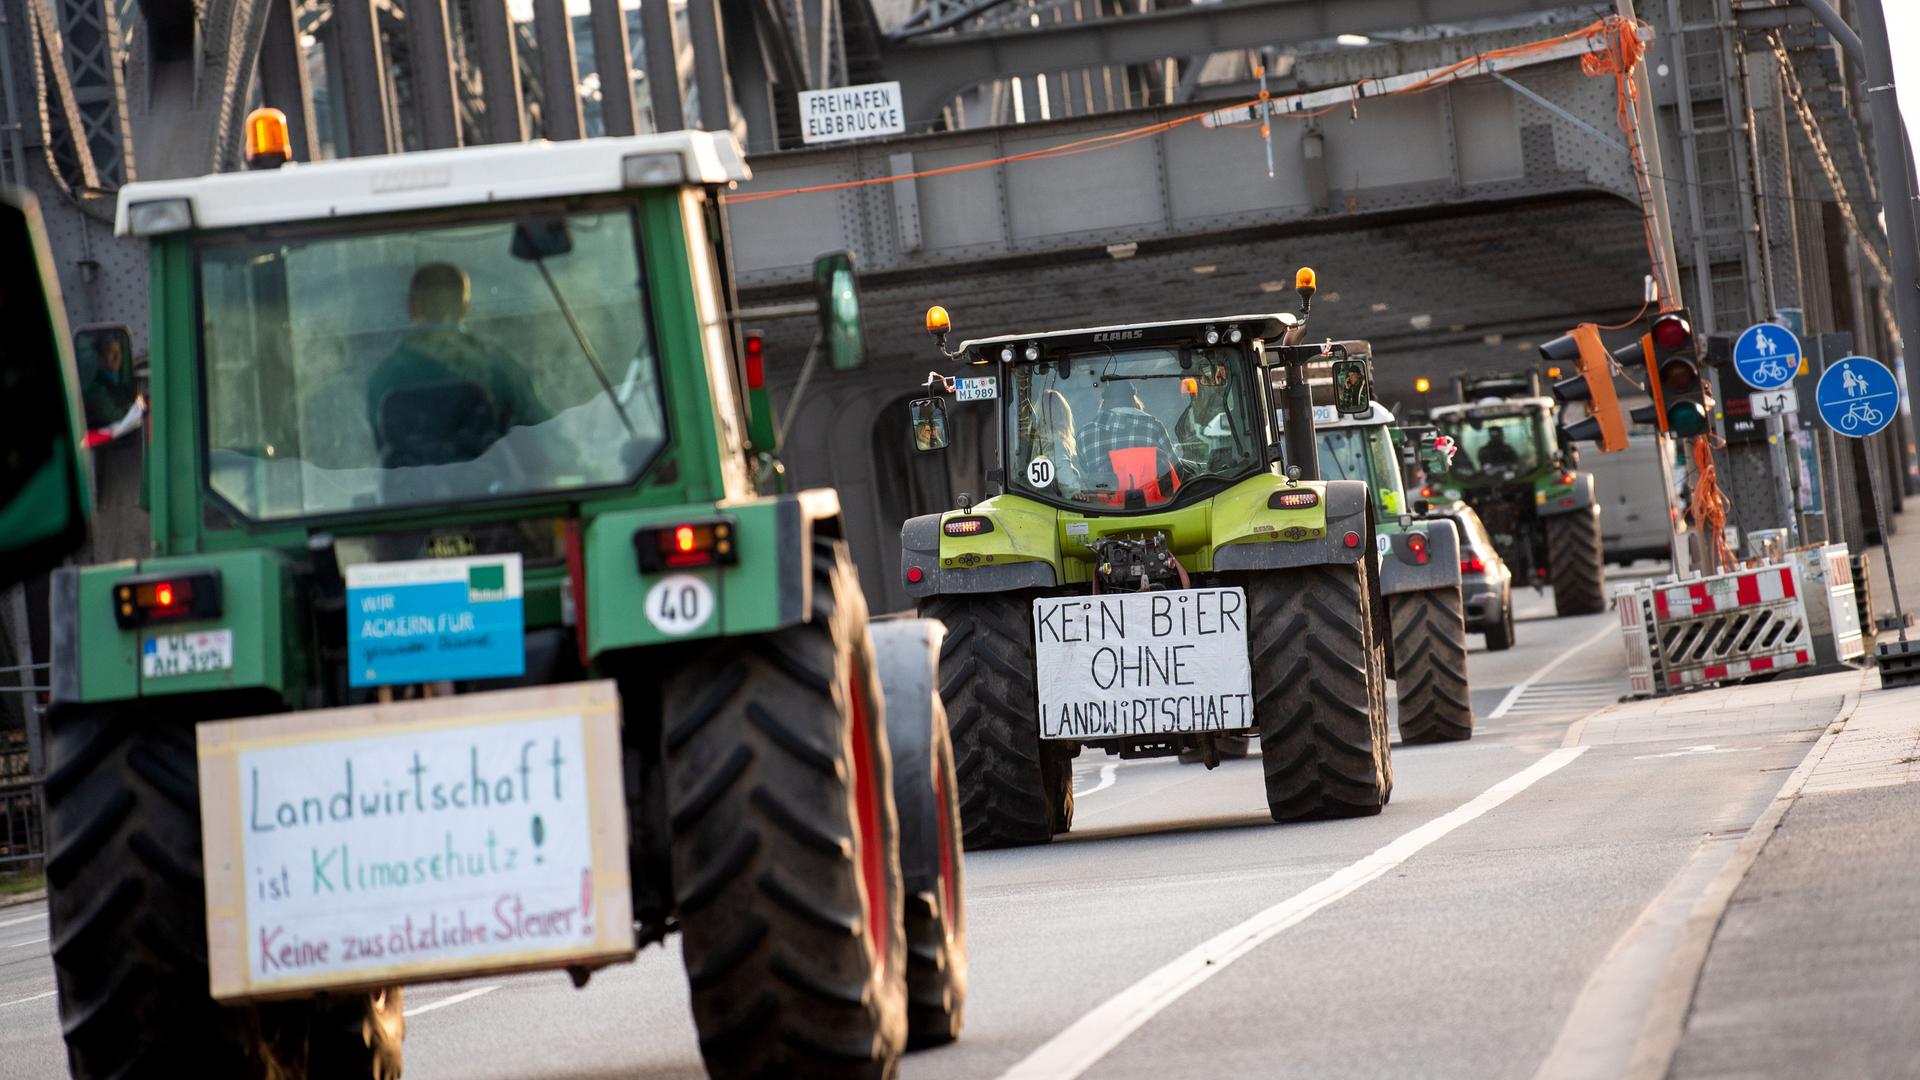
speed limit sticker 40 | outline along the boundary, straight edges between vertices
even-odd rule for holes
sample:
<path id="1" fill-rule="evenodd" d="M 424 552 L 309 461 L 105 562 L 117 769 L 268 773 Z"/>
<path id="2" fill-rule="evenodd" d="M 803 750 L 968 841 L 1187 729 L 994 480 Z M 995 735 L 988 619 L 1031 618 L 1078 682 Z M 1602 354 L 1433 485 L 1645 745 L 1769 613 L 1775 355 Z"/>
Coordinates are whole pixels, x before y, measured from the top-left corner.
<path id="1" fill-rule="evenodd" d="M 645 615 L 650 624 L 664 634 L 671 636 L 682 636 L 699 630 L 711 619 L 714 611 L 714 596 L 710 585 L 702 578 L 688 574 L 677 574 L 662 578 L 649 589 L 645 602 Z"/>

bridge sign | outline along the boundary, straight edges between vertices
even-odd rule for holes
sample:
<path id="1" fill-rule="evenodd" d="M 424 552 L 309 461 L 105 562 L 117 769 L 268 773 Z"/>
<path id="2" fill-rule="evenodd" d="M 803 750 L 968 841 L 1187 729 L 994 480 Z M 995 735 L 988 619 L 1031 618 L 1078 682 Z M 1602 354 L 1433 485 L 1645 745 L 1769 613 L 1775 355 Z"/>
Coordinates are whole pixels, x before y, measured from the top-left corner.
<path id="1" fill-rule="evenodd" d="M 1888 426 L 1899 406 L 1898 385 L 1891 371 L 1877 360 L 1861 356 L 1849 356 L 1828 367 L 1821 376 L 1816 388 L 1816 401 L 1821 418 L 1836 434 L 1859 438 L 1875 434 Z"/>
<path id="2" fill-rule="evenodd" d="M 798 101 L 804 143 L 809 145 L 901 134 L 905 132 L 904 113 L 900 83 L 896 81 L 799 92 Z"/>
<path id="3" fill-rule="evenodd" d="M 1789 384 L 1801 366 L 1802 356 L 1799 342 L 1790 329 L 1770 322 L 1750 326 L 1736 341 L 1733 352 L 1733 361 L 1738 374 L 1752 389 L 1764 391 L 1777 389 Z"/>

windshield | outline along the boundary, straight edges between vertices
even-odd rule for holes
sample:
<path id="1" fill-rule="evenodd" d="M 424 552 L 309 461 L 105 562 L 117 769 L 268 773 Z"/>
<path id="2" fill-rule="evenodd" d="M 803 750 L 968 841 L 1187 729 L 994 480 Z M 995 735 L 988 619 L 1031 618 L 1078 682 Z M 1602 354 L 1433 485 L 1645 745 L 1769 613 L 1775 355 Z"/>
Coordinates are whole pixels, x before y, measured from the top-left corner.
<path id="1" fill-rule="evenodd" d="M 249 518 L 264 520 L 602 486 L 630 480 L 665 444 L 665 425 L 633 218 L 626 208 L 398 228 L 380 232 L 332 232 L 208 244 L 199 253 L 209 486 Z"/>
<path id="2" fill-rule="evenodd" d="M 1260 440 L 1253 425 L 1258 411 L 1248 405 L 1244 356 L 1235 347 L 1210 349 L 1141 349 L 1080 354 L 1065 360 L 1013 366 L 1005 406 L 1012 450 L 1008 470 L 1011 488 L 1052 501 L 1138 509 L 1168 504 L 1183 487 L 1204 479 L 1237 479 L 1258 465 Z"/>
<path id="3" fill-rule="evenodd" d="M 1357 480 L 1368 484 L 1382 513 L 1397 517 L 1406 505 L 1396 459 L 1386 427 L 1374 425 L 1361 427 L 1324 428 L 1317 431 L 1321 475 L 1324 480 Z"/>
<path id="4" fill-rule="evenodd" d="M 1458 416 L 1436 422 L 1455 439 L 1459 447 L 1448 474 L 1460 480 L 1515 477 L 1529 474 L 1540 468 L 1544 458 L 1536 434 L 1536 413 L 1493 418 Z"/>

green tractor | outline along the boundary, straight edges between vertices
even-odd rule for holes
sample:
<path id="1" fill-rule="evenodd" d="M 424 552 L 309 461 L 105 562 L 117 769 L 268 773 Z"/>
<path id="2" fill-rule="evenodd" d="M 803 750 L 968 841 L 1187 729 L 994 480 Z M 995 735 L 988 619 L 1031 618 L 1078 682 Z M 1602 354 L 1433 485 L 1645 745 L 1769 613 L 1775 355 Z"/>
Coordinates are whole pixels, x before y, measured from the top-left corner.
<path id="1" fill-rule="evenodd" d="M 1397 429 L 1392 413 L 1378 402 L 1370 402 L 1370 411 L 1356 415 L 1341 414 L 1331 403 L 1315 406 L 1319 461 L 1323 476 L 1366 482 L 1376 499 L 1379 528 L 1375 538 L 1392 637 L 1391 650 L 1398 703 L 1397 721 L 1403 744 L 1471 739 L 1473 728 L 1460 567 L 1461 538 L 1454 522 L 1442 516 L 1428 516 L 1426 501 L 1409 501 L 1403 475 L 1412 463 L 1436 464 L 1445 457 L 1422 456 L 1418 431 Z"/>
<path id="2" fill-rule="evenodd" d="M 1313 288 L 1311 271 L 1301 271 L 1301 313 L 1261 314 L 1012 335 L 967 341 L 947 356 L 961 363 L 955 375 L 928 378 L 962 407 L 997 411 L 1002 494 L 904 523 L 902 576 L 921 613 L 946 624 L 940 687 L 951 719 L 966 843 L 972 848 L 1042 843 L 1070 828 L 1073 812 L 1071 760 L 1088 746 L 1127 758 L 1198 753 L 1212 767 L 1228 746 L 1259 734 L 1269 812 L 1276 821 L 1379 813 L 1390 797 L 1392 780 L 1386 701 L 1388 633 L 1374 540 L 1376 509 L 1362 481 L 1318 479 L 1313 470 L 1307 363 L 1335 355 L 1338 372 L 1363 384 L 1342 403 L 1364 411 L 1371 379 L 1364 342 L 1300 345 Z M 946 446 L 946 397 L 930 396 L 912 402 L 915 447 L 932 452 Z M 1291 430 L 1308 433 L 1290 456 L 1272 419 L 1281 407 L 1300 420 Z M 927 320 L 944 353 L 948 314 L 936 307 Z M 1274 375 L 1292 380 L 1276 393 Z"/>
<path id="3" fill-rule="evenodd" d="M 348 159 L 124 187 L 117 228 L 152 245 L 151 555 L 130 562 L 56 570 L 50 590 L 53 661 L 46 798 L 52 954 L 65 1037 L 75 1077 L 399 1076 L 403 985 L 509 971 L 567 970 L 575 982 L 679 931 L 702 1055 L 715 1076 L 892 1076 L 904 1048 L 952 1040 L 961 1026 L 966 980 L 957 789 L 937 684 L 940 627 L 920 619 L 872 623 L 846 548 L 833 490 L 778 491 L 767 398 L 741 339 L 719 195 L 748 172 L 730 137 L 686 132 Z M 852 263 L 842 254 L 819 263 L 820 350 L 837 369 L 859 364 L 864 349 Z M 18 482 L 10 455 L 3 542 L 22 547 L 17 509 L 67 489 L 51 471 Z M 8 390 L 8 438 L 57 413 Z M 30 343 L 8 383 L 60 351 Z M 556 724 L 553 744 L 508 734 Z"/>
<path id="4" fill-rule="evenodd" d="M 1463 500 L 1479 514 L 1518 582 L 1552 586 L 1557 615 L 1593 614 L 1605 609 L 1602 530 L 1593 474 L 1578 471 L 1577 451 L 1560 437 L 1554 398 L 1543 394 L 1537 371 L 1455 378 L 1459 402 L 1433 407 L 1430 421 L 1459 446 L 1450 467 L 1432 477 L 1429 486 L 1445 500 Z"/>

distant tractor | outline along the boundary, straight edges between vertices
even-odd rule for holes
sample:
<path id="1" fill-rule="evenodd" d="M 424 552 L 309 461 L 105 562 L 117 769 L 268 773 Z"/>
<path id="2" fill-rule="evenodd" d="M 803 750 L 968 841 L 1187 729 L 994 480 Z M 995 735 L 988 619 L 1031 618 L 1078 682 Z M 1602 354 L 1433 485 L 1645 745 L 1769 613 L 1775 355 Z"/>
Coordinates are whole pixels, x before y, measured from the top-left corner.
<path id="1" fill-rule="evenodd" d="M 1280 465 L 1285 455 L 1272 417 L 1284 408 L 1298 431 L 1311 431 L 1312 409 L 1304 394 L 1275 394 L 1268 375 L 1283 369 L 1303 388 L 1306 362 L 1326 359 L 1352 386 L 1345 407 L 1367 411 L 1371 380 L 1364 342 L 1299 345 L 1313 289 L 1311 270 L 1300 273 L 1301 313 L 1255 314 L 1006 335 L 966 342 L 947 356 L 959 363 L 954 375 L 928 380 L 958 404 L 998 412 L 1000 495 L 904 523 L 902 575 L 922 614 L 945 622 L 941 688 L 951 721 L 966 842 L 971 848 L 1035 844 L 1067 831 L 1072 820 L 1071 760 L 1085 747 L 1129 758 L 1195 753 L 1210 766 L 1251 734 L 1259 734 L 1268 808 L 1276 821 L 1379 813 L 1391 796 L 1392 780 L 1386 700 L 1388 625 L 1374 540 L 1377 511 L 1363 481 L 1303 479 Z M 946 396 L 912 402 L 913 444 L 924 452 L 946 446 Z M 930 310 L 927 327 L 944 346 L 948 313 Z"/>
<path id="2" fill-rule="evenodd" d="M 1375 539 L 1392 632 L 1391 655 L 1398 702 L 1398 725 L 1403 744 L 1471 739 L 1473 725 L 1462 595 L 1461 538 L 1453 521 L 1409 500 L 1404 480 L 1405 457 L 1419 455 L 1418 435 L 1403 435 L 1386 406 L 1372 401 L 1368 413 L 1343 415 L 1330 404 L 1315 407 L 1319 463 L 1323 477 L 1366 481 L 1377 503 L 1378 529 Z"/>
<path id="3" fill-rule="evenodd" d="M 1556 401 L 1542 393 L 1538 373 L 1530 372 L 1456 379 L 1460 402 L 1431 408 L 1430 421 L 1455 440 L 1459 448 L 1450 467 L 1432 478 L 1431 485 L 1442 498 L 1465 500 L 1481 517 L 1518 582 L 1553 588 L 1556 612 L 1561 615 L 1591 614 L 1604 610 L 1602 530 L 1593 474 L 1577 470 L 1577 453 L 1561 440 L 1555 420 Z"/>
<path id="4" fill-rule="evenodd" d="M 45 797 L 53 977 L 74 1076 L 388 1078 L 401 1072 L 402 985 L 508 971 L 565 970 L 582 986 L 594 970 L 679 932 L 701 1053 L 715 1076 L 893 1076 L 903 1049 L 957 1036 L 967 983 L 958 817 L 946 724 L 936 692 L 940 627 L 918 619 L 870 624 L 832 490 L 780 491 L 766 397 L 734 312 L 721 193 L 749 174 L 730 136 L 684 132 L 367 157 L 124 186 L 117 229 L 147 241 L 152 271 L 151 553 L 138 561 L 57 569 L 50 585 L 53 656 Z M 74 436 L 57 434 L 65 333 L 40 231 L 15 208 L 5 218 L 3 309 L 13 335 L 4 401 L 6 462 L 43 465 L 34 484 L 0 486 L 0 553 L 60 554 L 84 524 L 84 488 L 61 480 Z M 843 253 L 816 264 L 821 343 L 834 368 L 859 365 L 864 349 L 853 266 Z M 255 166 L 285 160 L 285 129 L 259 113 L 247 125 Z"/>

